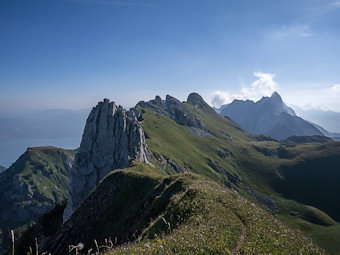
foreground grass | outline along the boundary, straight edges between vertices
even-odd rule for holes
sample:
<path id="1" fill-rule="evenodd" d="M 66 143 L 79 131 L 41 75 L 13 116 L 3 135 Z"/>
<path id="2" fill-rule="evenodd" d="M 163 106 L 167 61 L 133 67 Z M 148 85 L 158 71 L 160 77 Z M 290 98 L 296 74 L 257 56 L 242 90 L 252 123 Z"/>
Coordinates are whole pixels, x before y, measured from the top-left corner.
<path id="1" fill-rule="evenodd" d="M 305 236 L 300 232 L 284 224 L 269 213 L 243 197 L 237 191 L 226 188 L 208 178 L 192 173 L 185 173 L 168 176 L 151 166 L 138 162 L 134 162 L 131 168 L 111 172 L 89 196 L 66 223 L 53 231 L 46 237 L 43 223 L 31 230 L 29 237 L 37 237 L 41 253 L 46 251 L 54 255 L 69 254 L 69 247 L 82 247 L 78 254 L 103 254 L 107 255 L 120 254 L 270 254 L 326 254 L 311 239 Z M 18 244 L 19 251 L 29 251 L 29 246 L 34 247 L 35 239 L 23 241 Z M 62 217 L 62 210 L 56 210 L 52 217 Z M 72 250 L 71 254 L 75 254 L 76 250 Z"/>
<path id="2" fill-rule="evenodd" d="M 192 174 L 184 174 L 179 177 L 189 181 L 187 189 L 173 196 L 165 213 L 153 220 L 136 241 L 118 247 L 112 251 L 105 253 L 106 255 L 117 254 L 270 254 L 318 254 L 324 254 L 324 251 L 320 249 L 307 237 L 285 225 L 264 210 L 240 196 L 237 192 L 226 189 L 217 184 Z"/>

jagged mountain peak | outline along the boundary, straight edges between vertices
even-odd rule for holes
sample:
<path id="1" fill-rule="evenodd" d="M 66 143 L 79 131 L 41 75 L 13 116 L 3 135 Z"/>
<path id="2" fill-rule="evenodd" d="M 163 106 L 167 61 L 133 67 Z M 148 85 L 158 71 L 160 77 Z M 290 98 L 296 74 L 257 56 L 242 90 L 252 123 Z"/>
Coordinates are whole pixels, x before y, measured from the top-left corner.
<path id="1" fill-rule="evenodd" d="M 284 103 L 281 97 L 277 92 L 273 92 L 271 96 L 269 97 L 263 97 L 255 104 L 261 104 L 265 103 L 266 104 L 270 104 L 274 107 L 278 108 L 282 108 Z"/>
<path id="2" fill-rule="evenodd" d="M 86 197 L 99 183 L 109 172 L 119 168 L 126 168 L 132 160 L 149 163 L 150 153 L 145 141 L 144 131 L 133 110 L 126 110 L 121 106 L 117 106 L 108 99 L 104 99 L 94 107 L 88 117 L 84 131 L 80 147 L 75 157 L 75 162 L 69 174 L 69 197 L 67 206 L 64 215 L 65 221 Z"/>
<path id="3" fill-rule="evenodd" d="M 166 99 L 163 100 L 158 96 L 153 100 L 146 102 L 142 101 L 137 104 L 137 106 L 148 109 L 156 113 L 164 115 L 172 119 L 179 124 L 185 126 L 197 128 L 202 130 L 207 131 L 202 121 L 190 111 L 189 107 L 184 103 L 181 102 L 177 99 L 169 95 L 166 95 Z M 190 96 L 189 94 L 188 100 L 192 102 L 197 102 L 203 105 L 207 105 L 201 97 L 198 94 L 194 93 Z"/>
<path id="4" fill-rule="evenodd" d="M 168 105 L 178 105 L 182 103 L 177 99 L 176 98 L 169 95 L 166 95 L 166 98 L 165 103 Z"/>
<path id="5" fill-rule="evenodd" d="M 282 99 L 278 92 L 274 91 L 271 96 L 270 98 L 278 99 L 282 101 Z"/>
<path id="6" fill-rule="evenodd" d="M 278 92 L 273 92 L 270 97 L 264 97 L 256 103 L 252 101 L 234 100 L 231 104 L 223 106 L 222 110 L 220 110 L 220 115 L 227 116 L 233 120 L 242 127 L 245 131 L 256 134 L 260 134 L 272 137 L 276 139 L 284 139 L 293 135 L 305 136 L 316 135 L 323 135 L 317 129 L 303 119 L 297 117 L 293 109 L 292 109 L 285 104 Z"/>
<path id="7" fill-rule="evenodd" d="M 195 106 L 203 107 L 207 107 L 211 108 L 208 105 L 201 96 L 197 93 L 194 92 L 190 94 L 189 95 L 187 99 L 187 102 Z"/>

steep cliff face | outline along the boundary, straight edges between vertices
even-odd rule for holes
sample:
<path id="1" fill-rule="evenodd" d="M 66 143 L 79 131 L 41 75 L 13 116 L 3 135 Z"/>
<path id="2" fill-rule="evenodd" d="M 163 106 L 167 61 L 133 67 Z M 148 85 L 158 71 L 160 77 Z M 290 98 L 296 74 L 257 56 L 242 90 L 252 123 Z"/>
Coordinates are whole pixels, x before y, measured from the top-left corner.
<path id="1" fill-rule="evenodd" d="M 135 115 L 132 111 L 127 111 L 120 106 L 118 107 L 107 99 L 102 102 L 99 102 L 97 106 L 93 108 L 87 120 L 82 139 L 81 145 L 75 157 L 74 164 L 69 174 L 69 197 L 67 206 L 64 215 L 65 221 L 86 197 L 99 183 L 107 174 L 113 170 L 120 168 L 126 168 L 132 160 L 149 163 L 149 157 L 150 153 L 146 144 L 143 130 Z"/>

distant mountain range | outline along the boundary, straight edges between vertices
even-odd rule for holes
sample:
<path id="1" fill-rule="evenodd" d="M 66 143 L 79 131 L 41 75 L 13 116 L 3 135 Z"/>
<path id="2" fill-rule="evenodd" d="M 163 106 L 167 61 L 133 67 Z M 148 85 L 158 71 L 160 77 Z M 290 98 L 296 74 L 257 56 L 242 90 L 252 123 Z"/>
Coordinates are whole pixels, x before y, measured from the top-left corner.
<path id="1" fill-rule="evenodd" d="M 231 104 L 223 105 L 219 109 L 215 109 L 218 113 L 231 119 L 237 123 L 241 128 L 250 133 L 264 135 L 275 139 L 282 140 L 292 136 L 326 136 L 336 140 L 338 135 L 329 132 L 323 128 L 311 122 L 307 121 L 296 115 L 293 109 L 287 106 L 283 101 L 280 95 L 276 91 L 269 97 L 264 97 L 257 102 L 255 102 L 248 100 L 245 101 L 241 100 L 234 100 Z"/>
<path id="2" fill-rule="evenodd" d="M 305 119 L 310 121 L 320 126 L 321 126 L 332 133 L 340 133 L 340 112 L 337 112 L 328 110 L 326 111 L 318 109 L 311 109 L 305 110 L 297 106 L 292 106 L 297 114 L 298 115 Z"/>

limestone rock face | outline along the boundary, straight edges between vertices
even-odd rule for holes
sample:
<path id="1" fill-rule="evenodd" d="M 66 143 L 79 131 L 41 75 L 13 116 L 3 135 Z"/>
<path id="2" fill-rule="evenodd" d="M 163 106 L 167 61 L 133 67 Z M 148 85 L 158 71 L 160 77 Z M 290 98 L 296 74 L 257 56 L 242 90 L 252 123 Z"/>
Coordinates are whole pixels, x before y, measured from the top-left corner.
<path id="1" fill-rule="evenodd" d="M 192 93 L 188 96 L 187 101 L 187 102 L 195 106 L 196 107 L 204 108 L 205 107 L 210 109 L 210 107 L 203 99 L 199 94 L 195 93 Z"/>
<path id="2" fill-rule="evenodd" d="M 88 117 L 84 131 L 80 147 L 75 157 L 74 163 L 69 175 L 69 194 L 68 203 L 64 215 L 64 222 L 87 196 L 99 183 L 108 173 L 115 169 L 128 167 L 131 161 L 134 160 L 149 163 L 150 153 L 146 144 L 144 132 L 133 111 L 127 111 L 120 106 L 118 107 L 107 99 L 102 102 L 99 102 L 97 106 L 93 108 Z"/>
<path id="3" fill-rule="evenodd" d="M 173 97 L 167 95 L 165 100 L 163 100 L 158 96 L 153 100 L 147 102 L 141 101 L 136 105 L 141 107 L 149 109 L 155 112 L 169 117 L 179 124 L 185 126 L 197 128 L 206 131 L 206 128 L 200 119 L 195 116 L 188 108 L 185 103 L 181 103 L 180 101 Z"/>

